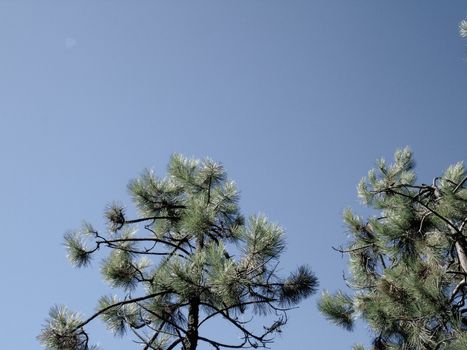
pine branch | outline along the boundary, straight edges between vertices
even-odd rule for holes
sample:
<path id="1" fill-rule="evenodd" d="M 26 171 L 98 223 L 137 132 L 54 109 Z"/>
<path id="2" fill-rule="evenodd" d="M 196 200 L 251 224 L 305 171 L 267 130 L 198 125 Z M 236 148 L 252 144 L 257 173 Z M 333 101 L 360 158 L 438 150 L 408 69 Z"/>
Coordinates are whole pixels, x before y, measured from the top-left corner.
<path id="1" fill-rule="evenodd" d="M 187 255 L 190 255 L 190 252 L 181 247 L 180 242 L 179 244 L 175 244 L 169 241 L 156 238 L 148 237 L 146 238 L 127 238 L 115 239 L 109 240 L 105 239 L 99 242 L 95 242 L 98 244 L 104 244 L 102 243 L 109 244 L 115 243 L 130 242 L 150 242 L 161 243 L 169 246 L 181 251 Z"/>
<path id="2" fill-rule="evenodd" d="M 199 323 L 199 327 L 204 323 L 213 317 L 220 314 L 223 315 L 225 311 L 226 312 L 227 312 L 232 309 L 241 308 L 245 306 L 253 305 L 258 304 L 268 304 L 272 302 L 279 301 L 277 299 L 273 299 L 269 300 L 259 300 L 244 302 L 239 303 L 231 305 L 221 309 L 215 309 L 215 307 L 208 303 L 203 302 L 201 305 L 211 308 L 215 310 L 216 311 L 208 315 L 202 320 Z"/>
<path id="3" fill-rule="evenodd" d="M 234 326 L 243 332 L 245 335 L 261 342 L 270 340 L 263 339 L 269 333 L 266 333 L 262 335 L 256 335 L 252 333 L 244 327 L 239 324 L 236 320 L 232 318 L 224 311 L 223 311 L 212 305 L 201 302 L 200 305 L 202 305 L 210 307 L 215 310 L 218 314 L 220 314 L 229 322 Z"/>
<path id="4" fill-rule="evenodd" d="M 467 176 L 465 176 L 463 180 L 460 182 L 459 183 L 455 188 L 453 191 L 453 193 L 456 193 L 459 189 L 463 187 L 463 186 L 467 181 Z"/>
<path id="5" fill-rule="evenodd" d="M 97 317 L 102 314 L 113 308 L 122 306 L 128 304 L 136 303 L 140 301 L 142 301 L 162 295 L 169 293 L 169 291 L 163 291 L 161 292 L 155 293 L 140 297 L 126 300 L 112 304 L 100 310 L 86 320 L 81 323 L 72 330 L 72 333 L 83 327 L 89 323 Z"/>
<path id="6" fill-rule="evenodd" d="M 393 193 L 409 199 L 419 204 L 444 222 L 450 227 L 454 230 L 455 230 L 457 234 L 461 234 L 461 233 L 457 227 L 446 218 L 433 209 L 428 206 L 416 198 L 409 195 L 407 195 L 403 193 L 395 191 L 390 187 L 384 190 L 385 191 L 389 191 Z"/>
<path id="7" fill-rule="evenodd" d="M 342 249 L 336 248 L 332 246 L 331 248 L 336 251 L 343 254 L 344 253 L 349 253 L 366 249 L 370 247 L 375 246 L 375 244 L 373 243 L 354 248 L 348 249 Z"/>
<path id="8" fill-rule="evenodd" d="M 208 343 L 212 345 L 214 348 L 219 349 L 222 347 L 225 348 L 236 348 L 236 349 L 240 348 L 244 348 L 245 344 L 246 344 L 248 339 L 244 337 L 244 341 L 240 344 L 236 345 L 232 345 L 223 343 L 210 339 L 200 336 L 199 335 L 198 339 Z"/>

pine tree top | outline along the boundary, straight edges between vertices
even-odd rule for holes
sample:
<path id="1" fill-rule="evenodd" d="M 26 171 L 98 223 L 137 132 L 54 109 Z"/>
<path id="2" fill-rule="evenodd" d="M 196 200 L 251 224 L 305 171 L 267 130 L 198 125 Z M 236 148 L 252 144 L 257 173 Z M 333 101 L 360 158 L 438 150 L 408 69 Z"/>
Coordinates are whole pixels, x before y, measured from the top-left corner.
<path id="1" fill-rule="evenodd" d="M 303 265 L 284 279 L 276 273 L 281 253 L 285 249 L 284 231 L 279 225 L 272 223 L 264 216 L 253 216 L 245 220 L 238 208 L 239 195 L 235 183 L 229 180 L 223 166 L 209 159 L 198 161 L 175 155 L 170 160 L 166 177 L 157 177 L 153 171 L 146 171 L 127 186 L 138 211 L 138 218 L 128 218 L 123 206 L 112 202 L 106 210 L 107 230 L 102 233 L 86 222 L 80 230 L 64 235 L 70 263 L 78 267 L 90 266 L 94 254 L 107 248 L 110 252 L 101 266 L 102 277 L 112 288 L 121 290 L 124 297 L 104 296 L 99 299 L 96 313 L 87 319 L 62 307 L 54 307 L 39 337 L 40 341 L 47 349 L 66 350 L 79 350 L 92 349 L 85 327 L 99 315 L 115 335 L 123 335 L 130 330 L 144 349 L 196 349 L 199 342 L 203 342 L 215 349 L 234 347 L 266 347 L 287 321 L 287 311 L 316 290 L 317 280 L 309 268 Z M 242 334 L 241 340 L 233 343 L 217 339 L 213 336 L 201 334 L 200 326 L 215 319 L 233 327 Z M 258 315 L 269 315 L 274 319 L 259 332 L 249 329 L 248 322 L 240 321 L 240 317 L 248 312 Z"/>
<path id="2" fill-rule="evenodd" d="M 341 292 L 335 294 L 325 293 L 319 303 L 319 308 L 329 320 L 350 330 L 358 317 L 366 321 L 374 333 L 373 349 L 467 349 L 465 296 L 467 269 L 466 243 L 467 227 L 467 174 L 462 162 L 452 165 L 441 175 L 434 178 L 431 184 L 416 184 L 412 152 L 407 148 L 396 152 L 394 162 L 389 164 L 382 160 L 377 161 L 377 166 L 358 184 L 358 195 L 366 205 L 376 211 L 376 215 L 364 220 L 347 209 L 344 213 L 344 220 L 350 233 L 350 241 L 343 247 L 335 249 L 349 256 L 350 277 L 346 279 L 347 286 L 354 291 L 352 295 Z"/>

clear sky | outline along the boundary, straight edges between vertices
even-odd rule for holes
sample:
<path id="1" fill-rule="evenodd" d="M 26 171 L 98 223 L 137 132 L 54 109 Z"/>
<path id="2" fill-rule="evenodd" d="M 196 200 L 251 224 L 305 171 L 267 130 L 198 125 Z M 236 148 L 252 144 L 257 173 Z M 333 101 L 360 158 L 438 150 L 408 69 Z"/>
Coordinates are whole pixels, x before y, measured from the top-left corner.
<path id="1" fill-rule="evenodd" d="M 98 268 L 78 270 L 67 264 L 62 236 L 65 231 L 78 227 L 84 218 L 102 228 L 102 212 L 108 202 L 116 200 L 129 204 L 126 184 L 148 166 L 163 176 L 169 156 L 175 152 L 199 158 L 209 156 L 222 162 L 242 192 L 241 206 L 244 214 L 264 213 L 287 229 L 288 248 L 281 264 L 284 272 L 306 262 L 320 277 L 320 288 L 332 290 L 343 287 L 342 272 L 347 270 L 344 259 L 330 248 L 347 239 L 340 212 L 347 206 L 364 213 L 356 197 L 355 185 L 380 156 L 390 158 L 396 149 L 410 144 L 415 153 L 421 181 L 428 181 L 454 162 L 467 159 L 467 42 L 458 37 L 458 24 L 467 14 L 466 1 L 303 0 L 281 1 L 132 1 L 104 0 L 96 1 L 4 0 L 0 2 L 0 148 L 2 164 L 0 175 L 0 218 L 2 223 L 0 263 L 1 287 L 0 339 L 4 350 L 24 350 L 40 348 L 35 338 L 51 304 L 62 303 L 89 316 L 93 312 L 97 298 L 111 290 L 99 278 Z M 353 334 L 328 324 L 317 312 L 315 295 L 290 314 L 290 322 L 272 349 L 349 349 L 354 342 L 368 343 L 368 330 L 361 324 Z M 93 339 L 107 349 L 121 350 L 138 346 L 109 336 L 99 321 L 90 331 Z"/>

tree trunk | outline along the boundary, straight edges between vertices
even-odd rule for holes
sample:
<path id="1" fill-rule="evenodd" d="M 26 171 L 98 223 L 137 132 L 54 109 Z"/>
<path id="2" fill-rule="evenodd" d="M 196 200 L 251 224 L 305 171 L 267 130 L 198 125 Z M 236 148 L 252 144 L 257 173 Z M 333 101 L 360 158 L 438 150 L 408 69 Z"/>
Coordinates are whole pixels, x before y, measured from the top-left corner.
<path id="1" fill-rule="evenodd" d="M 198 333 L 199 311 L 199 305 L 200 301 L 198 297 L 191 299 L 189 307 L 188 316 L 188 327 L 186 337 L 184 343 L 184 350 L 196 350 L 198 342 Z"/>
<path id="2" fill-rule="evenodd" d="M 189 299 L 189 303 L 187 332 L 185 338 L 183 342 L 183 350 L 196 350 L 198 342 L 198 330 L 199 316 L 200 300 L 200 296 L 198 295 Z M 203 249 L 204 243 L 204 236 L 198 236 L 196 240 L 196 250 L 199 251 Z"/>

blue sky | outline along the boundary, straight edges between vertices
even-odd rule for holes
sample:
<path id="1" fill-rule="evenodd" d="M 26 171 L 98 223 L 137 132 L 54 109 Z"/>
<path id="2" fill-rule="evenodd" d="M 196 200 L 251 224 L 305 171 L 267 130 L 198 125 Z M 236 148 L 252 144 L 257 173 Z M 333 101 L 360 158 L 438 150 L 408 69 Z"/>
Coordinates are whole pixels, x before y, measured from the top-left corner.
<path id="1" fill-rule="evenodd" d="M 408 145 L 414 150 L 421 181 L 428 181 L 454 162 L 467 159 L 467 42 L 458 37 L 458 24 L 467 14 L 466 1 L 365 1 L 361 0 L 251 1 L 5 1 L 0 1 L 0 145 L 2 164 L 0 175 L 2 242 L 0 270 L 2 276 L 0 334 L 4 349 L 39 349 L 36 337 L 51 305 L 61 303 L 90 316 L 99 296 L 110 290 L 99 278 L 97 263 L 94 269 L 74 270 L 66 261 L 62 237 L 65 231 L 78 227 L 84 218 L 102 228 L 102 213 L 107 203 L 115 199 L 129 205 L 126 183 L 148 167 L 163 175 L 170 155 L 175 152 L 199 158 L 209 156 L 222 162 L 242 192 L 241 207 L 245 214 L 263 213 L 287 229 L 288 248 L 281 264 L 284 272 L 306 262 L 319 276 L 321 288 L 332 290 L 343 287 L 342 272 L 346 270 L 345 260 L 330 248 L 347 239 L 340 212 L 349 206 L 365 214 L 356 197 L 355 185 L 380 156 L 390 158 L 395 149 Z M 272 349 L 348 349 L 356 342 L 368 343 L 368 331 L 363 324 L 352 334 L 328 324 L 316 311 L 316 295 L 290 314 L 290 322 Z M 90 329 L 93 339 L 107 349 L 137 348 L 126 340 L 114 340 L 99 323 Z"/>

